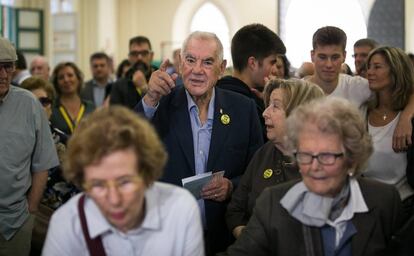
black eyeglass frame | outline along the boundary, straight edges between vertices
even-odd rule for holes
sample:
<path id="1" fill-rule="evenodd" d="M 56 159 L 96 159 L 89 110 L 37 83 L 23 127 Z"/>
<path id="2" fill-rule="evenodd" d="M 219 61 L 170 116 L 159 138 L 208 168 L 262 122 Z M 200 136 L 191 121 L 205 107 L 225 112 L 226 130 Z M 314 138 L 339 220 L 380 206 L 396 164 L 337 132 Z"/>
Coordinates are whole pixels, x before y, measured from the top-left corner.
<path id="1" fill-rule="evenodd" d="M 142 56 L 144 58 L 148 56 L 148 55 L 152 53 L 152 51 L 150 50 L 143 50 L 141 51 L 132 51 L 128 53 L 129 56 L 138 57 L 138 56 Z"/>
<path id="2" fill-rule="evenodd" d="M 313 159 L 317 159 L 318 163 L 324 165 L 331 165 L 335 164 L 337 158 L 343 157 L 346 155 L 342 152 L 336 153 L 326 152 L 322 152 L 318 154 L 314 155 L 306 152 L 294 152 L 294 156 L 296 160 L 299 164 L 311 164 L 313 161 Z M 300 155 L 309 157 L 309 161 L 302 161 L 304 160 L 297 156 Z M 324 159 L 323 157 L 333 157 L 327 159 L 333 159 L 330 161 L 326 161 L 326 158 Z"/>

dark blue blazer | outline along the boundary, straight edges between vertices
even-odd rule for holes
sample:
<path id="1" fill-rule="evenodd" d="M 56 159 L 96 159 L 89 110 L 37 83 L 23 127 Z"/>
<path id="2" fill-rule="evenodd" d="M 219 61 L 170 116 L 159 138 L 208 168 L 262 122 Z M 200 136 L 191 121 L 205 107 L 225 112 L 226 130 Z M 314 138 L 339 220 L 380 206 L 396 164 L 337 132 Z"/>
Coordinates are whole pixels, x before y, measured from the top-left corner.
<path id="1" fill-rule="evenodd" d="M 207 167 L 207 171 L 216 171 L 225 170 L 224 176 L 232 181 L 234 187 L 236 187 L 239 179 L 243 173 L 254 153 L 263 143 L 261 128 L 254 101 L 242 95 L 226 90 L 215 88 L 214 118 Z M 162 181 L 182 186 L 181 179 L 187 177 L 195 175 L 195 167 L 193 143 L 190 116 L 189 116 L 187 99 L 184 87 L 177 87 L 168 95 L 162 98 L 154 116 L 152 122 L 164 143 L 169 154 L 169 158 L 162 177 Z M 228 244 L 229 237 L 224 218 L 227 202 L 217 202 L 205 199 L 205 208 L 209 243 L 213 243 L 214 251 L 224 250 Z M 230 118 L 230 123 L 224 124 L 221 120 L 222 114 L 227 114 Z M 135 107 L 136 111 L 143 113 L 142 101 Z"/>

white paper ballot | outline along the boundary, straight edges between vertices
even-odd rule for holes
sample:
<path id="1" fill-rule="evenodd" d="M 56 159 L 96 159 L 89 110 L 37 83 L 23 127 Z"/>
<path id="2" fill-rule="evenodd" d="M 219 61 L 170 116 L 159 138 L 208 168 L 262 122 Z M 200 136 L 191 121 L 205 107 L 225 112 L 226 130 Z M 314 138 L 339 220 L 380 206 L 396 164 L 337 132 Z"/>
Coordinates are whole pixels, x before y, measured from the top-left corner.
<path id="1" fill-rule="evenodd" d="M 213 177 L 223 177 L 224 173 L 224 171 L 214 172 L 213 174 L 210 170 L 210 172 L 208 172 L 196 175 L 182 179 L 182 181 L 183 187 L 190 191 L 194 196 L 197 200 L 201 198 L 201 191 L 204 186 L 205 185 L 213 179 Z"/>

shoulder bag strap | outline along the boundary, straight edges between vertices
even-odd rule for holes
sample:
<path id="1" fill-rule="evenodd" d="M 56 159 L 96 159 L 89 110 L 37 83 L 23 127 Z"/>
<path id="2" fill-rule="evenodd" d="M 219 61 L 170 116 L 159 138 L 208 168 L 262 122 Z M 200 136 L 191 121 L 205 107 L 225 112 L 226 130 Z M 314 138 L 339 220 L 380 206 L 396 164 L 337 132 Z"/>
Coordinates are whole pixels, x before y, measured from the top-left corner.
<path id="1" fill-rule="evenodd" d="M 78 203 L 78 210 L 81 223 L 81 226 L 84 236 L 89 252 L 91 256 L 104 256 L 106 255 L 102 242 L 101 236 L 96 237 L 95 239 L 91 239 L 87 226 L 87 222 L 85 214 L 84 207 L 85 195 L 82 195 L 79 200 Z"/>

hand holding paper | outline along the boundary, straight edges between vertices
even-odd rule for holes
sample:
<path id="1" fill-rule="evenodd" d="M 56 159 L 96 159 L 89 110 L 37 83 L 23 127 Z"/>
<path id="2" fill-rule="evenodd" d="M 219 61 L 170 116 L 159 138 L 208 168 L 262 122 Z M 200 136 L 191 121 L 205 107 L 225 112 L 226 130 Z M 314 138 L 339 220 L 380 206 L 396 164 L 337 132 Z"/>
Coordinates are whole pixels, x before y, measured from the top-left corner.
<path id="1" fill-rule="evenodd" d="M 232 191 L 232 185 L 231 181 L 224 177 L 223 178 L 224 171 L 219 172 L 213 173 L 213 177 L 210 182 L 205 185 L 202 190 L 201 195 L 203 199 L 208 199 L 220 202 L 225 201 L 230 195 Z"/>
<path id="2" fill-rule="evenodd" d="M 214 172 L 216 173 L 209 172 L 200 174 L 182 179 L 182 183 L 184 188 L 188 189 L 194 196 L 197 200 L 202 198 L 201 192 L 206 185 L 211 183 L 213 179 L 214 180 L 222 179 L 224 174 L 224 170 L 219 172 Z"/>

